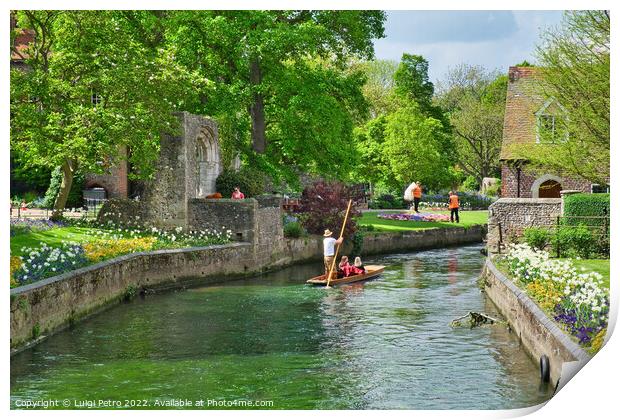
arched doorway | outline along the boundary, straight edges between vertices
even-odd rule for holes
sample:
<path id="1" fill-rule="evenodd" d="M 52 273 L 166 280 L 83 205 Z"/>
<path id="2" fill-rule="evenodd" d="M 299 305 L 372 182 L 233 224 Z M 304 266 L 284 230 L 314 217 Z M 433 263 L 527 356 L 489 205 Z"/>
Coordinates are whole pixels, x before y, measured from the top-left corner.
<path id="1" fill-rule="evenodd" d="M 220 172 L 220 163 L 219 148 L 214 133 L 210 128 L 205 126 L 201 130 L 196 140 L 196 197 L 203 197 L 216 192 L 216 180 Z"/>
<path id="2" fill-rule="evenodd" d="M 539 189 L 538 198 L 561 198 L 560 192 L 562 189 L 561 185 L 558 181 L 554 180 L 547 180 L 540 185 Z"/>
<path id="3" fill-rule="evenodd" d="M 561 184 L 562 180 L 560 177 L 553 175 L 549 174 L 545 174 L 537 179 L 532 183 L 531 190 L 531 194 L 532 198 L 560 198 L 560 192 L 562 188 Z"/>

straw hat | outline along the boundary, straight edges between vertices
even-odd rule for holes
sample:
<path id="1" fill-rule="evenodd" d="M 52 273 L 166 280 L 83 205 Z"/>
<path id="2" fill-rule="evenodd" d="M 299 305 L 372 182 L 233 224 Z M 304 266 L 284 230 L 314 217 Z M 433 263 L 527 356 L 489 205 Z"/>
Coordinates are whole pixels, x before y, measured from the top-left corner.
<path id="1" fill-rule="evenodd" d="M 333 233 L 328 229 L 326 229 L 324 233 L 324 237 L 328 237 L 332 236 Z"/>

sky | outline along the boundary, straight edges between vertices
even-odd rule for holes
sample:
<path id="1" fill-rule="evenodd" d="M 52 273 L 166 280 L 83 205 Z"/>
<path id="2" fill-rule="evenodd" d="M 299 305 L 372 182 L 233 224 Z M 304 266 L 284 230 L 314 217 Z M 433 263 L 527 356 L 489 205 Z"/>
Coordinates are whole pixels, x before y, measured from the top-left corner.
<path id="1" fill-rule="evenodd" d="M 388 11 L 385 32 L 386 37 L 375 41 L 375 54 L 377 59 L 389 59 L 399 61 L 403 53 L 421 55 L 429 61 L 429 74 L 431 81 L 435 82 L 443 77 L 450 68 L 462 63 L 485 66 L 486 69 L 507 72 L 509 66 L 526 60 L 534 64 L 536 60 L 533 54 L 542 29 L 560 24 L 563 11 L 486 11 L 468 10 L 466 11 Z"/>

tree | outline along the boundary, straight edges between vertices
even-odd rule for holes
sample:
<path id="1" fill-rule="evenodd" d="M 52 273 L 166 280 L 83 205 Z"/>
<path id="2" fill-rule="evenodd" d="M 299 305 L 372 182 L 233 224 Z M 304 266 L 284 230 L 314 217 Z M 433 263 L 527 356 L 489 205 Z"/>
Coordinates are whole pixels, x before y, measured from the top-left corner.
<path id="1" fill-rule="evenodd" d="M 416 104 L 401 108 L 388 116 L 385 132 L 386 138 L 384 148 L 394 178 L 403 186 L 415 181 L 419 181 L 429 189 L 439 189 L 450 185 L 454 179 L 453 166 L 453 153 L 451 149 L 450 139 L 442 122 L 434 118 L 425 116 L 418 108 Z"/>
<path id="2" fill-rule="evenodd" d="M 482 185 L 482 179 L 491 176 L 497 176 L 499 172 L 499 156 L 501 148 L 507 81 L 506 77 L 495 72 L 488 72 L 483 68 L 478 66 L 462 65 L 448 71 L 444 81 L 440 85 L 437 103 L 446 111 L 449 116 L 459 166 L 466 174 L 474 177 L 478 185 Z"/>
<path id="3" fill-rule="evenodd" d="M 357 148 L 359 158 L 357 178 L 387 187 L 392 190 L 400 190 L 413 181 L 419 181 L 430 188 L 436 189 L 448 186 L 453 182 L 455 155 L 449 134 L 449 124 L 441 109 L 433 103 L 434 86 L 428 79 L 428 62 L 421 56 L 403 54 L 403 58 L 394 75 L 394 88 L 391 98 L 392 104 L 389 112 L 372 120 L 356 130 Z"/>
<path id="4" fill-rule="evenodd" d="M 398 67 L 398 62 L 390 60 L 373 60 L 353 64 L 352 69 L 362 71 L 366 77 L 366 82 L 362 89 L 363 94 L 369 104 L 370 118 L 375 118 L 388 113 L 394 110 L 394 76 Z"/>
<path id="5" fill-rule="evenodd" d="M 367 181 L 374 185 L 379 185 L 384 186 L 391 190 L 399 190 L 401 187 L 400 182 L 396 179 L 392 170 L 389 158 L 385 151 L 386 131 L 386 126 L 389 119 L 385 114 L 371 120 L 363 126 L 356 128 L 355 135 L 356 153 L 358 157 L 354 178 L 360 180 Z"/>
<path id="6" fill-rule="evenodd" d="M 361 94 L 364 78 L 360 72 L 345 72 L 345 66 L 351 58 L 366 59 L 373 57 L 372 39 L 382 37 L 385 14 L 379 11 L 276 11 L 245 10 L 241 11 L 194 11 L 176 12 L 168 26 L 167 39 L 180 49 L 179 58 L 189 68 L 197 71 L 215 83 L 214 98 L 206 97 L 196 111 L 227 120 L 231 131 L 225 134 L 248 159 L 275 175 L 283 175 L 293 180 L 296 170 L 343 176 L 347 173 L 347 153 L 351 151 L 351 134 L 354 123 L 366 114 L 366 104 Z"/>
<path id="7" fill-rule="evenodd" d="M 357 229 L 356 218 L 362 215 L 360 211 L 356 209 L 356 204 L 360 201 L 361 197 L 357 196 L 357 192 L 352 190 L 343 184 L 338 182 L 328 182 L 318 181 L 304 189 L 300 202 L 301 206 L 300 210 L 302 217 L 302 223 L 308 232 L 316 234 L 323 234 L 325 229 L 330 229 L 338 235 L 341 228 L 345 217 L 349 199 L 354 200 L 345 227 L 343 237 L 349 238 L 354 234 Z"/>
<path id="8" fill-rule="evenodd" d="M 136 177 L 147 178 L 151 175 L 159 150 L 160 134 L 174 132 L 177 122 L 172 112 L 191 100 L 193 91 L 205 89 L 206 82 L 187 73 L 184 68 L 176 64 L 174 49 L 166 48 L 147 48 L 127 20 L 116 11 L 25 11 L 18 14 L 19 27 L 34 31 L 34 41 L 26 50 L 28 71 L 11 69 L 11 145 L 25 166 L 60 167 L 62 172 L 60 191 L 54 204 L 54 217 L 58 217 L 64 208 L 76 171 L 100 172 L 125 156 L 121 149 L 127 146 L 131 151 L 129 159 Z"/>
<path id="9" fill-rule="evenodd" d="M 541 90 L 546 97 L 554 98 L 561 107 L 564 117 L 562 122 L 569 135 L 549 145 L 537 145 L 526 148 L 523 153 L 534 164 L 566 174 L 572 174 L 598 184 L 608 184 L 610 174 L 610 17 L 608 11 L 594 10 L 592 11 L 574 11 L 566 12 L 560 27 L 549 30 L 543 35 L 542 42 L 536 50 L 542 69 Z"/>

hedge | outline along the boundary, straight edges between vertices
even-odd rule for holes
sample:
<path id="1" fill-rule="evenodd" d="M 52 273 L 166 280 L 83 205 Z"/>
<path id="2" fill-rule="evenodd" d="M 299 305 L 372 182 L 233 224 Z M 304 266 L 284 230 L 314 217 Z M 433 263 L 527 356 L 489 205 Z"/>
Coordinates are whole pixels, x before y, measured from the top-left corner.
<path id="1" fill-rule="evenodd" d="M 565 196 L 564 201 L 564 206 L 563 223 L 572 226 L 582 224 L 595 227 L 609 225 L 609 219 L 592 219 L 592 217 L 609 217 L 610 201 L 610 193 L 591 194 L 579 193 Z"/>

